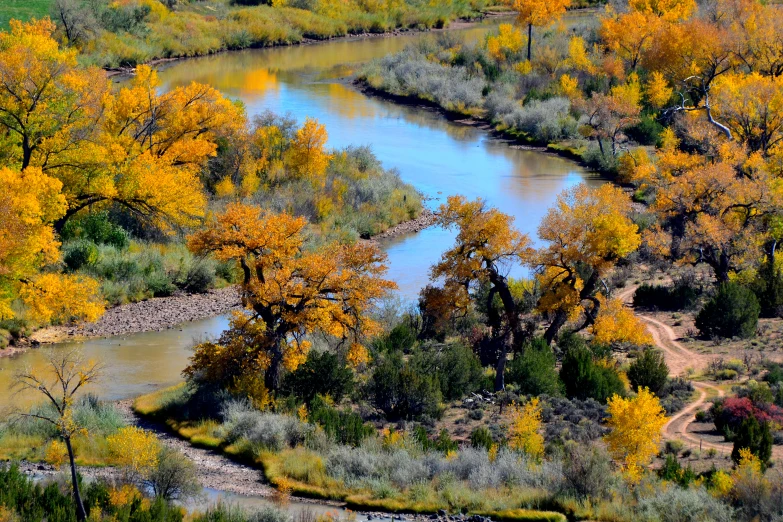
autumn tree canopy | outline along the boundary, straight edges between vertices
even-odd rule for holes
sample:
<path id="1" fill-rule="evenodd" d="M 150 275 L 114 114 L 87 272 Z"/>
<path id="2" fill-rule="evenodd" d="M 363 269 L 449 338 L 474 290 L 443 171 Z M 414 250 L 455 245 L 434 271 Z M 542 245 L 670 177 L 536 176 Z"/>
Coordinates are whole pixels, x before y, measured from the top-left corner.
<path id="1" fill-rule="evenodd" d="M 529 238 L 513 228 L 513 218 L 493 208 L 488 208 L 482 200 L 469 201 L 461 196 L 451 196 L 439 210 L 439 224 L 444 227 L 458 229 L 454 247 L 444 253 L 440 261 L 432 267 L 431 276 L 432 281 L 443 280 L 443 294 L 439 304 L 464 311 L 471 305 L 471 291 L 476 285 L 485 284 L 489 286 L 486 305 L 491 314 L 496 296 L 502 304 L 503 316 L 489 317 L 489 325 L 502 344 L 497 366 L 496 389 L 502 389 L 504 384 L 503 378 L 507 355 L 511 347 L 522 342 L 524 337 L 519 308 L 510 288 L 507 274 L 510 267 L 521 262 L 531 251 Z M 445 309 L 439 312 L 445 314 Z"/>
<path id="2" fill-rule="evenodd" d="M 198 175 L 210 157 L 216 154 L 218 137 L 228 137 L 244 124 L 244 112 L 213 88 L 195 83 L 160 93 L 156 72 L 146 66 L 140 66 L 134 79 L 115 94 L 110 91 L 108 82 L 100 71 L 79 67 L 76 61 L 76 49 L 61 49 L 53 36 L 54 24 L 47 20 L 24 23 L 14 21 L 10 32 L 0 33 L 0 141 L 0 157 L 9 165 L 22 170 L 32 166 L 61 181 L 68 208 L 55 226 L 59 230 L 68 218 L 87 207 L 113 203 L 162 228 L 194 224 L 203 217 L 206 201 Z"/>
<path id="3" fill-rule="evenodd" d="M 511 8 L 517 13 L 516 20 L 517 25 L 523 26 L 527 26 L 528 30 L 527 53 L 527 60 L 531 61 L 532 31 L 533 26 L 541 26 L 550 24 L 555 22 L 564 14 L 566 10 L 571 4 L 571 0 L 510 0 Z"/>
<path id="4" fill-rule="evenodd" d="M 273 391 L 279 388 L 283 367 L 293 371 L 305 360 L 311 345 L 310 335 L 320 332 L 341 340 L 347 345 L 346 359 L 355 365 L 366 361 L 367 352 L 361 343 L 364 337 L 378 332 L 378 324 L 368 315 L 371 305 L 397 285 L 383 278 L 385 257 L 373 246 L 362 244 L 347 245 L 331 244 L 313 251 L 305 248 L 305 220 L 285 214 L 271 214 L 259 208 L 236 203 L 229 205 L 225 211 L 189 238 L 189 247 L 197 254 L 211 253 L 221 261 L 236 260 L 243 273 L 240 289 L 246 313 L 235 315 L 230 328 L 218 343 L 206 343 L 199 346 L 186 373 L 190 377 L 198 375 L 225 382 L 249 374 L 264 375 L 266 388 Z"/>
<path id="5" fill-rule="evenodd" d="M 528 262 L 536 271 L 542 294 L 538 304 L 539 311 L 551 315 L 552 321 L 545 334 L 547 341 L 551 343 L 568 320 L 575 320 L 582 314 L 585 319 L 577 331 L 595 322 L 601 308 L 600 292 L 606 292 L 603 278 L 616 263 L 639 247 L 641 239 L 637 225 L 631 219 L 631 202 L 629 196 L 620 189 L 608 183 L 593 190 L 583 183 L 560 195 L 554 207 L 549 210 L 538 229 L 539 237 L 545 242 L 544 246 L 536 250 Z"/>
<path id="6" fill-rule="evenodd" d="M 3 189 L 0 193 L 0 320 L 15 316 L 12 307 L 14 299 L 21 297 L 23 303 L 28 309 L 28 318 L 40 323 L 55 322 L 68 322 L 75 319 L 95 320 L 103 313 L 103 304 L 95 281 L 88 278 L 54 273 L 40 274 L 40 269 L 59 260 L 60 252 L 52 224 L 65 213 L 66 201 L 60 190 L 62 185 L 58 180 L 44 174 L 40 168 L 30 167 L 22 172 L 0 167 L 0 185 Z"/>

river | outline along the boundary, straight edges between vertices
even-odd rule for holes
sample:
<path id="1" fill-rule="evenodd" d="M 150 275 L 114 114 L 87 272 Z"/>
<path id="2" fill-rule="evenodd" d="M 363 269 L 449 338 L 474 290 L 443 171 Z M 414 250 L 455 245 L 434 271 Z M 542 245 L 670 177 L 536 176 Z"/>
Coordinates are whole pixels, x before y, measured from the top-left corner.
<path id="1" fill-rule="evenodd" d="M 289 112 L 300 122 L 310 115 L 327 126 L 330 147 L 340 148 L 349 145 L 370 145 L 385 167 L 397 169 L 404 180 L 414 185 L 429 199 L 427 204 L 435 208 L 447 195 L 459 193 L 471 198 L 480 197 L 516 218 L 516 226 L 534 238 L 538 223 L 559 192 L 583 181 L 597 185 L 601 180 L 568 160 L 542 153 L 515 148 L 495 139 L 483 130 L 451 121 L 436 112 L 363 95 L 346 79 L 359 64 L 400 50 L 428 35 L 420 33 L 400 36 L 338 40 L 318 44 L 234 52 L 171 63 L 159 73 L 165 89 L 195 81 L 209 83 L 231 97 L 243 100 L 250 116 L 268 109 L 281 113 Z M 81 342 L 86 357 L 106 362 L 105 378 L 93 390 L 106 399 L 121 399 L 135 396 L 178 381 L 194 338 L 216 336 L 227 325 L 224 317 L 188 323 L 172 330 Z M 386 241 L 382 245 L 389 257 L 389 277 L 399 283 L 401 298 L 412 301 L 428 279 L 428 269 L 453 242 L 454 233 L 433 227 L 423 232 Z M 0 389 L 7 389 L 14 371 L 24 366 L 41 367 L 44 355 L 36 349 L 19 356 L 0 360 Z M 457 30 L 470 40 L 482 38 L 494 25 L 486 24 Z M 16 403 L 23 399 L 4 394 L 0 407 Z"/>

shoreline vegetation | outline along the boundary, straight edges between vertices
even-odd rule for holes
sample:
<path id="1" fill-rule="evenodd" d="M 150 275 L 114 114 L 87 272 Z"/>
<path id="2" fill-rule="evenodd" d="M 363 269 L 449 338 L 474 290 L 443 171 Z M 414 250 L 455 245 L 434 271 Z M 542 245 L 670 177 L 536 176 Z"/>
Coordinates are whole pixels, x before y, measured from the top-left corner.
<path id="1" fill-rule="evenodd" d="M 386 4 L 371 2 L 334 2 L 327 0 L 278 0 L 268 5 L 259 1 L 237 1 L 213 0 L 191 4 L 173 1 L 141 0 L 134 2 L 117 2 L 106 5 L 59 0 L 52 4 L 51 18 L 68 22 L 59 36 L 63 41 L 80 49 L 82 63 L 108 69 L 129 67 L 172 59 L 210 55 L 225 51 L 305 43 L 336 38 L 444 28 L 454 21 L 481 19 L 493 5 L 482 0 L 457 0 L 448 2 L 430 3 L 413 0 Z"/>
<path id="2" fill-rule="evenodd" d="M 340 486 L 333 481 L 330 488 L 311 484 L 314 475 L 323 473 L 320 457 L 303 449 L 285 449 L 281 452 L 272 450 L 258 451 L 247 445 L 247 441 L 237 440 L 232 441 L 218 434 L 221 427 L 214 423 L 172 419 L 172 414 L 188 393 L 186 383 L 177 385 L 141 396 L 133 401 L 133 411 L 138 417 L 163 424 L 176 436 L 199 448 L 215 451 L 229 459 L 259 469 L 270 485 L 291 495 L 305 499 L 341 502 L 344 507 L 350 510 L 417 515 L 430 515 L 443 512 L 452 513 L 456 507 L 442 500 L 437 502 L 395 498 L 386 500 L 374 498 L 363 488 Z M 567 522 L 566 514 L 544 509 L 479 509 L 464 507 L 457 510 L 463 515 L 477 515 L 503 522 Z M 301 460 L 301 480 L 291 480 L 289 468 L 292 460 Z M 311 465 L 318 469 L 305 469 Z M 357 452 L 358 448 L 346 448 Z"/>

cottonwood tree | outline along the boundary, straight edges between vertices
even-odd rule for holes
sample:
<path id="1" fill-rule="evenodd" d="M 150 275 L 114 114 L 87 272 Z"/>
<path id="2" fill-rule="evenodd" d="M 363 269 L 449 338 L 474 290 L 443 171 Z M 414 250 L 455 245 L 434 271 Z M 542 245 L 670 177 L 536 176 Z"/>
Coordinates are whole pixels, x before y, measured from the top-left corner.
<path id="1" fill-rule="evenodd" d="M 306 360 L 311 344 L 307 337 L 320 331 L 348 343 L 347 360 L 354 365 L 367 361 L 367 351 L 361 343 L 363 336 L 376 334 L 380 327 L 369 315 L 370 306 L 397 286 L 382 277 L 386 270 L 385 257 L 376 247 L 364 244 L 344 245 L 332 244 L 311 251 L 305 247 L 307 220 L 284 214 L 273 214 L 256 207 L 236 203 L 229 205 L 225 211 L 188 239 L 189 248 L 196 254 L 212 253 L 218 260 L 238 262 L 243 274 L 240 289 L 245 312 L 234 315 L 230 328 L 217 343 L 204 343 L 198 347 L 185 374 L 191 377 L 201 375 L 214 382 L 230 385 L 233 378 L 263 373 L 267 390 L 276 391 L 280 386 L 283 367 L 293 370 Z"/>
<path id="2" fill-rule="evenodd" d="M 577 331 L 594 323 L 600 311 L 602 302 L 601 290 L 607 291 L 603 278 L 616 263 L 637 249 L 642 241 L 638 229 L 631 219 L 631 200 L 621 189 L 607 183 L 596 190 L 582 184 L 559 195 L 554 207 L 549 210 L 539 226 L 538 235 L 546 244 L 531 255 L 528 262 L 535 271 L 543 294 L 538 303 L 538 311 L 552 315 L 552 321 L 545 333 L 545 338 L 549 344 L 556 338 L 559 331 L 569 320 L 574 320 L 583 315 L 584 319 Z"/>
<path id="3" fill-rule="evenodd" d="M 14 388 L 21 392 L 31 391 L 42 394 L 50 408 L 27 413 L 16 411 L 15 416 L 35 419 L 53 425 L 66 446 L 70 465 L 73 494 L 77 520 L 85 521 L 87 517 L 80 492 L 72 440 L 76 435 L 86 433 L 85 429 L 77 423 L 73 416 L 73 406 L 78 393 L 85 387 L 97 381 L 101 373 L 101 366 L 96 362 L 84 360 L 82 355 L 78 350 L 52 350 L 45 355 L 48 368 L 48 373 L 28 368 L 17 373 L 14 378 Z"/>
<path id="4" fill-rule="evenodd" d="M 619 57 L 631 71 L 636 71 L 645 53 L 652 47 L 665 25 L 672 24 L 690 17 L 696 7 L 696 3 L 692 0 L 633 0 L 628 3 L 628 10 L 620 13 L 608 5 L 604 15 L 601 19 L 599 34 L 604 45 Z"/>
<path id="5" fill-rule="evenodd" d="M 216 154 L 218 138 L 230 139 L 245 123 L 243 111 L 213 88 L 195 83 L 162 93 L 156 73 L 148 66 L 140 66 L 132 82 L 115 93 L 111 92 L 109 82 L 99 70 L 78 67 L 75 48 L 60 48 L 53 36 L 55 25 L 47 20 L 25 23 L 13 21 L 11 31 L 0 34 L 0 133 L 5 133 L 0 158 L 8 165 L 21 170 L 36 166 L 46 174 L 61 181 L 68 208 L 54 226 L 59 231 L 69 218 L 90 206 L 116 204 L 163 229 L 195 224 L 203 217 L 206 203 L 199 175 L 209 159 Z"/>
<path id="6" fill-rule="evenodd" d="M 607 95 L 596 91 L 588 100 L 580 100 L 579 104 L 588 117 L 582 132 L 596 138 L 602 155 L 606 156 L 603 141 L 608 139 L 611 144 L 611 156 L 616 156 L 618 152 L 618 145 L 623 137 L 623 131 L 627 128 L 640 121 L 641 107 L 641 89 L 637 80 L 634 76 L 627 84 L 614 86 Z"/>
<path id="7" fill-rule="evenodd" d="M 609 451 L 616 460 L 620 461 L 623 471 L 632 482 L 638 482 L 644 467 L 657 454 L 662 437 L 661 431 L 667 420 L 659 399 L 646 388 L 639 388 L 636 397 L 630 398 L 625 398 L 615 395 L 608 400 L 608 406 L 607 410 L 609 417 L 607 424 L 611 431 L 604 438 L 607 444 Z"/>
<path id="8" fill-rule="evenodd" d="M 6 164 L 23 170 L 30 166 L 39 166 L 45 171 L 61 163 L 60 157 L 81 148 L 95 138 L 103 110 L 104 97 L 108 94 L 108 82 L 99 69 L 78 67 L 76 49 L 61 49 L 53 36 L 55 24 L 45 19 L 26 23 L 12 19 L 10 32 L 0 32 L 0 121 L 0 130 L 5 130 L 12 146 L 5 149 L 2 159 Z"/>
<path id="9" fill-rule="evenodd" d="M 766 157 L 783 147 L 783 76 L 769 77 L 755 72 L 750 74 L 739 74 L 733 73 L 722 76 L 715 83 L 712 94 L 713 98 L 713 109 L 716 116 L 725 126 L 729 128 L 734 139 L 746 146 L 749 152 L 760 152 Z"/>
<path id="10" fill-rule="evenodd" d="M 510 0 L 511 7 L 517 14 L 516 19 L 516 23 L 521 26 L 527 26 L 528 31 L 527 52 L 527 60 L 531 61 L 532 33 L 533 26 L 541 26 L 550 24 L 555 22 L 564 14 L 566 10 L 571 4 L 571 0 Z"/>
<path id="11" fill-rule="evenodd" d="M 66 212 L 66 201 L 60 190 L 62 185 L 58 180 L 46 175 L 38 168 L 30 167 L 22 172 L 3 167 L 0 171 L 0 185 L 3 189 L 0 193 L 0 318 L 5 319 L 15 315 L 10 303 L 19 296 L 27 307 L 28 318 L 45 323 L 52 321 L 65 322 L 75 319 L 95 320 L 101 315 L 104 309 L 97 282 L 87 277 L 53 273 L 39 274 L 43 267 L 57 261 L 60 254 L 59 243 L 56 239 L 52 223 Z"/>
<path id="12" fill-rule="evenodd" d="M 512 293 L 506 274 L 511 266 L 521 263 L 531 251 L 529 238 L 512 227 L 513 218 L 493 208 L 488 208 L 485 202 L 479 199 L 470 202 L 461 196 L 452 196 L 439 208 L 438 223 L 445 228 L 457 228 L 457 235 L 454 247 L 444 253 L 440 261 L 431 268 L 431 278 L 434 282 L 443 279 L 442 290 L 437 301 L 440 305 L 466 313 L 471 305 L 472 291 L 479 285 L 484 284 L 490 286 L 485 298 L 489 325 L 501 339 L 500 355 L 497 362 L 495 388 L 499 390 L 504 388 L 505 365 L 509 350 L 523 342 L 527 336 L 520 315 L 520 308 Z M 496 297 L 501 300 L 503 316 L 494 313 Z M 447 310 L 440 310 L 445 315 Z"/>
<path id="13" fill-rule="evenodd" d="M 635 172 L 636 181 L 641 187 L 655 189 L 655 199 L 650 207 L 659 216 L 659 223 L 645 231 L 645 242 L 653 253 L 683 263 L 695 264 L 703 262 L 712 267 L 717 283 L 728 282 L 730 274 L 756 262 L 762 255 L 761 247 L 764 242 L 765 220 L 780 208 L 780 191 L 759 154 L 748 156 L 733 143 L 725 143 L 719 149 L 720 156 L 713 159 L 680 151 L 677 147 L 677 140 L 668 132 L 656 164 L 639 165 Z"/>

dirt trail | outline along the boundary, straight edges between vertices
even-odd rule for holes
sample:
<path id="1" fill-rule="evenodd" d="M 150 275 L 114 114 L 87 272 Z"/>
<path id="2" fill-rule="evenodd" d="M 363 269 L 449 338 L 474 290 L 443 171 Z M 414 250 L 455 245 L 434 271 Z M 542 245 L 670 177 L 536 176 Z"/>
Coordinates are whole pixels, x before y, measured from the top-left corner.
<path id="1" fill-rule="evenodd" d="M 709 399 L 713 396 L 723 397 L 725 391 L 711 384 L 702 382 L 693 382 L 694 387 L 699 396 L 686 407 L 672 416 L 664 426 L 663 431 L 665 439 L 680 439 L 690 446 L 700 448 L 715 449 L 722 453 L 731 452 L 732 447 L 731 443 L 716 443 L 703 440 L 688 430 L 690 426 L 695 420 L 696 413 L 707 408 Z M 696 372 L 704 369 L 715 356 L 700 354 L 688 349 L 677 341 L 677 336 L 672 328 L 658 320 L 641 314 L 636 313 L 637 317 L 646 323 L 655 345 L 662 351 L 672 376 L 683 376 L 690 369 Z M 635 291 L 636 287 L 631 287 L 618 294 L 617 298 L 628 304 Z"/>

